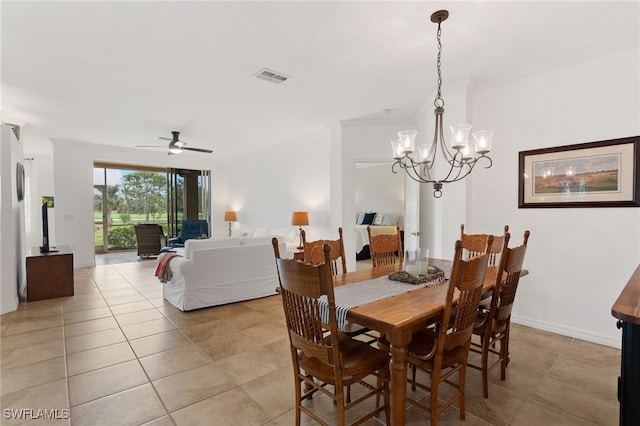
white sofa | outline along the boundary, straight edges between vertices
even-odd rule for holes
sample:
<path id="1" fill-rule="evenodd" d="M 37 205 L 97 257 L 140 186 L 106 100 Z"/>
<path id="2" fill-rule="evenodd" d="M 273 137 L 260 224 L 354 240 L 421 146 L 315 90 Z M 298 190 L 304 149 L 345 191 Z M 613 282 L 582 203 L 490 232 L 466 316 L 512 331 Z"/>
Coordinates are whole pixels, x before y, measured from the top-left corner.
<path id="1" fill-rule="evenodd" d="M 255 238 L 240 238 L 232 237 L 227 238 L 200 240 L 187 240 L 183 251 L 177 251 L 181 255 L 171 258 L 168 265 L 172 274 L 171 279 L 163 284 L 163 297 L 179 309 L 185 311 L 274 295 L 279 284 L 271 237 Z M 286 247 L 283 241 L 279 246 L 282 257 L 286 257 Z"/>

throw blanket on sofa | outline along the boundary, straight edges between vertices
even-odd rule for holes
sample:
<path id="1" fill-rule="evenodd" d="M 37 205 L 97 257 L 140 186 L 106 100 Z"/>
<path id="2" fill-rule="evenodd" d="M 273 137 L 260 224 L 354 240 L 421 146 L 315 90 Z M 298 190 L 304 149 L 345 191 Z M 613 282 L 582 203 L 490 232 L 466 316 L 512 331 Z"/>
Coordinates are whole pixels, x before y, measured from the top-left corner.
<path id="1" fill-rule="evenodd" d="M 172 273 L 169 267 L 169 263 L 171 259 L 177 256 L 181 256 L 178 253 L 168 252 L 160 259 L 157 267 L 155 272 L 155 276 L 158 277 L 159 281 L 163 283 L 170 281 L 172 277 Z"/>

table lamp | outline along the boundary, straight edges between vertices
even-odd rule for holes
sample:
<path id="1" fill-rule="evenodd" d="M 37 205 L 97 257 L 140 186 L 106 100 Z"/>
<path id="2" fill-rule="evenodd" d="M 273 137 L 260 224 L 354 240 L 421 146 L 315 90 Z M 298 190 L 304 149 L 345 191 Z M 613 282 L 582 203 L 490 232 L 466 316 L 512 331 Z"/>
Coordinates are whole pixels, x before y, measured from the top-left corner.
<path id="1" fill-rule="evenodd" d="M 228 236 L 231 236 L 232 228 L 232 222 L 236 222 L 237 220 L 237 216 L 235 211 L 226 211 L 225 213 L 224 220 L 230 223 L 229 224 Z"/>
<path id="2" fill-rule="evenodd" d="M 297 248 L 298 250 L 303 249 L 302 236 L 301 232 L 302 230 L 302 226 L 308 226 L 309 224 L 308 213 L 304 211 L 298 211 L 294 212 L 293 211 L 291 224 L 295 226 L 299 226 L 300 236 L 299 245 Z"/>

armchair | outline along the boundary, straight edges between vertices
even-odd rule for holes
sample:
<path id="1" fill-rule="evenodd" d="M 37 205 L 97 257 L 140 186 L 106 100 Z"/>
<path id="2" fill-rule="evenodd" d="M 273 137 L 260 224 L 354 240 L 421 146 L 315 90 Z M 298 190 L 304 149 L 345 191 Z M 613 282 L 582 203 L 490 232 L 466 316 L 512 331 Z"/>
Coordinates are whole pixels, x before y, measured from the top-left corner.
<path id="1" fill-rule="evenodd" d="M 141 257 L 147 257 L 161 253 L 161 248 L 165 243 L 165 238 L 162 226 L 158 224 L 139 224 L 134 226 L 137 243 L 137 254 Z"/>
<path id="2" fill-rule="evenodd" d="M 208 228 L 206 220 L 182 220 L 180 232 L 177 237 L 171 238 L 169 239 L 169 243 L 172 248 L 180 247 L 184 247 L 185 241 L 189 239 L 195 239 L 203 235 L 208 235 Z"/>

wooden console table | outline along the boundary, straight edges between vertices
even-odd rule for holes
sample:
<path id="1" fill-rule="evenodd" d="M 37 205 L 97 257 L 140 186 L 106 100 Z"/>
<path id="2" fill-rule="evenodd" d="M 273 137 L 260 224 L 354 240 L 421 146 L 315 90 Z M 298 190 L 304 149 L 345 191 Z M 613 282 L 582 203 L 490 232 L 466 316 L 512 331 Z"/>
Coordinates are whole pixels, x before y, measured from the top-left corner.
<path id="1" fill-rule="evenodd" d="M 618 328 L 622 328 L 622 346 L 621 375 L 618 379 L 618 399 L 620 403 L 620 412 L 619 425 L 624 426 L 640 425 L 640 406 L 638 402 L 640 398 L 640 266 L 638 266 L 612 308 L 612 315 L 619 320 L 617 324 Z"/>
<path id="2" fill-rule="evenodd" d="M 26 279 L 27 301 L 34 301 L 74 295 L 73 256 L 73 252 L 69 246 L 57 246 L 57 252 L 41 253 L 39 247 L 33 247 L 28 251 L 26 259 Z"/>

